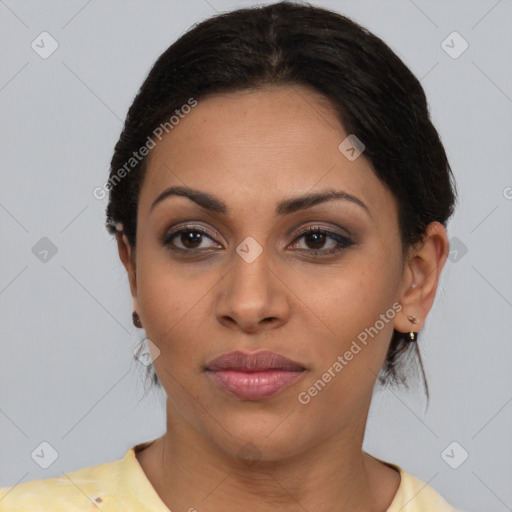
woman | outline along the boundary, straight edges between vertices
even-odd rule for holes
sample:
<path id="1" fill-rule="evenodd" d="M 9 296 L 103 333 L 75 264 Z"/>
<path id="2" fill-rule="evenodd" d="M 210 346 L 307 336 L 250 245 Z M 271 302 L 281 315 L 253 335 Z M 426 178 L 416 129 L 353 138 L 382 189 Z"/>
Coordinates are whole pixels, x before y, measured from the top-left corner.
<path id="1" fill-rule="evenodd" d="M 396 466 L 361 451 L 374 384 L 406 383 L 400 363 L 416 346 L 417 337 L 432 306 L 449 247 L 445 228 L 455 204 L 455 187 L 446 154 L 428 114 L 424 92 L 416 78 L 382 41 L 344 16 L 316 7 L 283 2 L 263 7 L 238 10 L 211 18 L 192 28 L 159 57 L 132 104 L 111 163 L 107 228 L 116 237 L 119 255 L 129 277 L 135 326 L 145 329 L 156 378 L 167 394 L 167 431 L 158 439 L 132 447 L 121 460 L 1 490 L 0 503 L 6 510 L 249 511 L 283 510 L 407 512 L 455 510 L 432 488 Z"/>

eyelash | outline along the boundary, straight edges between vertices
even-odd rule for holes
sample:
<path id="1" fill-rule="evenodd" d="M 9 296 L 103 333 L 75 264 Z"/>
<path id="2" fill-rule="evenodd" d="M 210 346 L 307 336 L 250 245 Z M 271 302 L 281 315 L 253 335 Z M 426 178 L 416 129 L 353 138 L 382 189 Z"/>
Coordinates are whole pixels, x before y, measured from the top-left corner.
<path id="1" fill-rule="evenodd" d="M 307 235 L 314 234 L 322 234 L 338 243 L 334 248 L 328 250 L 300 249 L 309 253 L 316 257 L 319 253 L 323 255 L 331 255 L 351 246 L 354 242 L 348 238 L 335 232 L 319 227 L 311 227 L 311 226 L 298 233 L 297 237 L 294 239 L 293 244 L 297 243 L 299 239 Z M 164 247 L 168 247 L 172 251 L 184 253 L 192 253 L 202 249 L 185 249 L 173 246 L 171 242 L 175 238 L 186 233 L 199 233 L 213 240 L 213 237 L 204 229 L 194 226 L 181 226 L 181 227 L 165 234 L 161 242 Z"/>

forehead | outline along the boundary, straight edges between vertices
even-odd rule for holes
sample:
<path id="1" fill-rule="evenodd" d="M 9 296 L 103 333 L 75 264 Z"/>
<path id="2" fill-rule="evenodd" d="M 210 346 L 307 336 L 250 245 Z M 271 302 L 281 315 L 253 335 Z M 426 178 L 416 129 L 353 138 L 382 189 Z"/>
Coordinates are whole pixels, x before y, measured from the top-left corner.
<path id="1" fill-rule="evenodd" d="M 183 185 L 207 191 L 222 198 L 235 209 L 275 204 L 283 198 L 327 188 L 337 188 L 359 197 L 371 208 L 394 207 L 394 201 L 389 192 L 375 175 L 369 162 L 363 155 L 351 161 L 338 147 L 349 135 L 338 118 L 334 108 L 325 97 L 305 87 L 294 86 L 269 86 L 256 90 L 248 90 L 211 95 L 203 99 L 166 134 L 149 155 L 146 175 L 140 198 L 139 210 L 148 212 L 152 201 L 167 187 Z"/>

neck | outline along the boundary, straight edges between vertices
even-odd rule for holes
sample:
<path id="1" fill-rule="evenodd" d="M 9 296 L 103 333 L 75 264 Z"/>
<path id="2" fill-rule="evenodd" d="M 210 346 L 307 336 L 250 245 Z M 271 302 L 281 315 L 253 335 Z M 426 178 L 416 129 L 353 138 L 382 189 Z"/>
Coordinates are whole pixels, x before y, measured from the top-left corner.
<path id="1" fill-rule="evenodd" d="M 383 512 L 389 507 L 399 485 L 399 476 L 392 470 L 362 451 L 366 414 L 362 421 L 352 423 L 332 437 L 293 455 L 275 460 L 264 458 L 244 461 L 227 453 L 187 423 L 180 421 L 181 416 L 171 409 L 168 401 L 168 423 L 166 433 L 138 456 L 140 462 L 150 481 L 162 500 L 170 510 L 225 512 L 244 510 L 263 512 L 277 506 L 283 512 L 314 510 L 318 512 L 332 511 L 334 503 L 338 512 L 358 510 L 368 512 Z"/>

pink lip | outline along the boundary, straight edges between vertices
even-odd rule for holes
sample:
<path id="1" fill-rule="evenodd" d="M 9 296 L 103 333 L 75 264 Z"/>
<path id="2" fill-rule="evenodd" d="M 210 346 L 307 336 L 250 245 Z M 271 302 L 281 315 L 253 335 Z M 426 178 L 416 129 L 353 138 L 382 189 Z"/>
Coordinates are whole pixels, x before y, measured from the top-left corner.
<path id="1" fill-rule="evenodd" d="M 298 363 L 272 352 L 264 351 L 251 354 L 235 351 L 220 356 L 209 363 L 206 368 L 207 373 L 211 375 L 214 381 L 220 388 L 241 399 L 250 400 L 257 400 L 272 396 L 288 386 L 302 376 L 305 368 Z"/>

